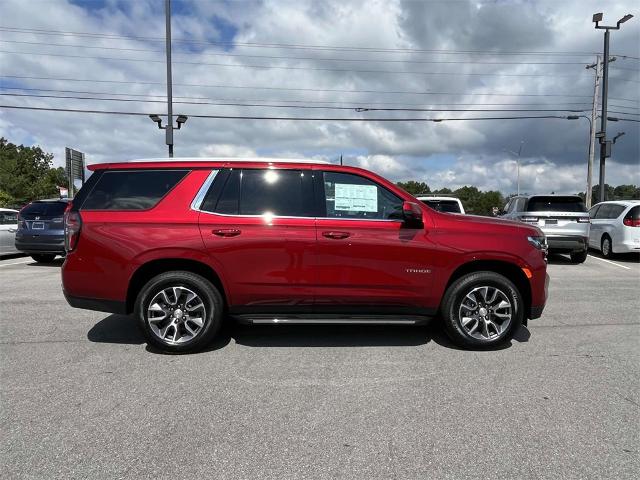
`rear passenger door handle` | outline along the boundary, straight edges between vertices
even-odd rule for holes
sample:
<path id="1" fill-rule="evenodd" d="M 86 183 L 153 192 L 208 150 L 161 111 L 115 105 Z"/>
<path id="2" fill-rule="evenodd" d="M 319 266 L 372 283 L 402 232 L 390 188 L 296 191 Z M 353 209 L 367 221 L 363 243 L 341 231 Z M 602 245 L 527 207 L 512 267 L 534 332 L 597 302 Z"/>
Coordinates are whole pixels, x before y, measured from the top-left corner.
<path id="1" fill-rule="evenodd" d="M 240 235 L 241 231 L 242 230 L 236 229 L 219 229 L 211 231 L 213 234 L 222 237 L 234 237 Z"/>
<path id="2" fill-rule="evenodd" d="M 326 231 L 322 233 L 323 237 L 334 239 L 344 239 L 350 237 L 351 234 L 349 232 L 335 231 Z"/>

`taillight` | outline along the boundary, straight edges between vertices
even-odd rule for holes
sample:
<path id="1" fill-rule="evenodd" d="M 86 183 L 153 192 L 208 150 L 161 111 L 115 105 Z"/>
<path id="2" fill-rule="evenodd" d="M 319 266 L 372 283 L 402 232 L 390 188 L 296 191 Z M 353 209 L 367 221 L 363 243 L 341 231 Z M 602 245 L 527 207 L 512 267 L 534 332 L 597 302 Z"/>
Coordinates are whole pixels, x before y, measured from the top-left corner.
<path id="1" fill-rule="evenodd" d="M 79 212 L 70 210 L 71 205 L 70 203 L 64 215 L 65 248 L 66 252 L 71 252 L 76 248 L 80 235 L 82 220 Z"/>
<path id="2" fill-rule="evenodd" d="M 532 223 L 538 223 L 538 217 L 524 216 L 522 216 L 521 219 L 523 222 Z"/>
<path id="3" fill-rule="evenodd" d="M 631 217 L 626 217 L 625 219 L 624 217 L 623 223 L 625 226 L 634 227 L 640 227 L 640 219 L 634 219 Z"/>
<path id="4" fill-rule="evenodd" d="M 17 216 L 18 224 L 18 228 L 27 229 L 27 225 L 20 213 L 19 212 Z"/>

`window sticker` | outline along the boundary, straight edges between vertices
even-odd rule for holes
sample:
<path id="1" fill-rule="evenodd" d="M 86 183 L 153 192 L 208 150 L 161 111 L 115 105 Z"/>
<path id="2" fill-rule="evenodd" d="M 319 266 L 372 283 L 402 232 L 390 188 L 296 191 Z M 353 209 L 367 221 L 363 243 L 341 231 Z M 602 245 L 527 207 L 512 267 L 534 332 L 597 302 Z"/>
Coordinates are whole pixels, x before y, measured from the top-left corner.
<path id="1" fill-rule="evenodd" d="M 378 212 L 377 197 L 377 187 L 373 185 L 345 184 L 335 183 L 335 210 L 366 212 Z"/>

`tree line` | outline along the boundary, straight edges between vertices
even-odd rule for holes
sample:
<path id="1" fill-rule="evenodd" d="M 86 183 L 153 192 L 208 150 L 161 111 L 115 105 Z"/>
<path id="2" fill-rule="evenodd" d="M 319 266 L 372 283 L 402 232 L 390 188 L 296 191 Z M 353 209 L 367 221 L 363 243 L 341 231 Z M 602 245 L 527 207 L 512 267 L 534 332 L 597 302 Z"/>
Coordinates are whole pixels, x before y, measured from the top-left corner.
<path id="1" fill-rule="evenodd" d="M 68 182 L 63 167 L 53 167 L 53 154 L 44 152 L 39 146 L 33 146 L 15 145 L 3 137 L 0 140 L 0 207 L 11 208 L 20 208 L 33 200 L 47 198 L 57 198 L 59 194 L 58 186 L 67 187 Z"/>
<path id="2" fill-rule="evenodd" d="M 414 195 L 426 194 L 450 196 L 459 198 L 462 202 L 466 212 L 471 214 L 488 216 L 492 216 L 493 207 L 503 208 L 509 198 L 515 195 L 513 194 L 504 197 L 499 191 L 482 191 L 475 187 L 471 186 L 466 186 L 453 190 L 446 188 L 435 190 L 430 189 L 427 183 L 410 180 L 405 182 L 397 182 L 397 186 Z M 605 200 L 623 200 L 640 199 L 640 187 L 629 184 L 616 186 L 616 187 L 605 184 Z M 599 186 L 597 185 L 592 188 L 592 194 L 593 204 L 597 203 L 599 196 Z M 577 193 L 581 198 L 585 199 L 585 192 Z"/>

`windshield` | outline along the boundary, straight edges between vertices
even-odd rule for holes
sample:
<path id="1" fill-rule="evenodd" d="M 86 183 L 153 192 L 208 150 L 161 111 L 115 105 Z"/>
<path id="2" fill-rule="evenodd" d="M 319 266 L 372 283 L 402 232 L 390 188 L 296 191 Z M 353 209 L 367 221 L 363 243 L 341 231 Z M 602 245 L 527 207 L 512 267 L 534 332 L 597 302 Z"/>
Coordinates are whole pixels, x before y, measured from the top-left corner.
<path id="1" fill-rule="evenodd" d="M 28 205 L 22 209 L 21 214 L 26 215 L 51 216 L 59 216 L 63 215 L 66 208 L 67 204 L 66 202 L 35 202 Z"/>
<path id="2" fill-rule="evenodd" d="M 542 211 L 567 212 L 586 213 L 586 208 L 584 202 L 579 197 L 567 196 L 569 197 L 553 196 L 532 197 L 528 202 L 527 211 L 531 212 Z"/>

